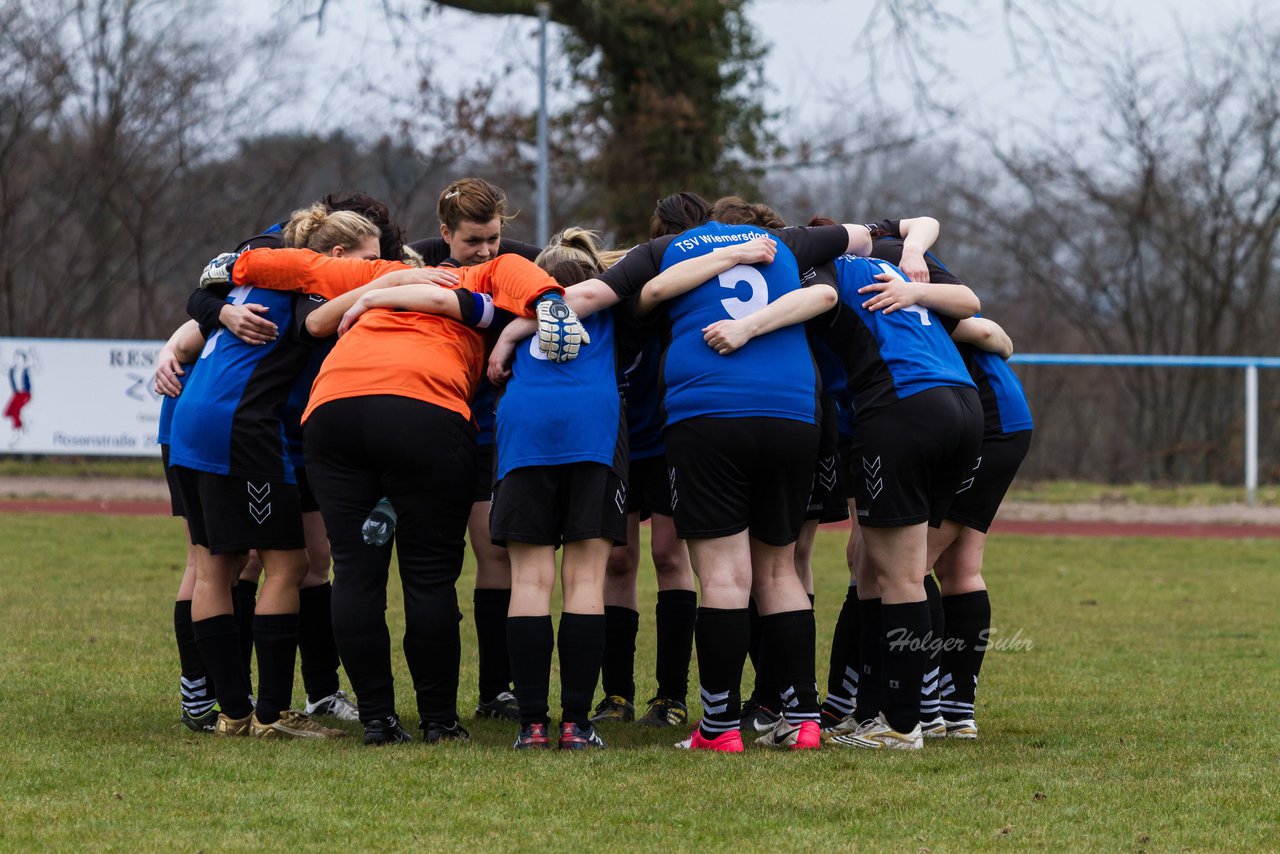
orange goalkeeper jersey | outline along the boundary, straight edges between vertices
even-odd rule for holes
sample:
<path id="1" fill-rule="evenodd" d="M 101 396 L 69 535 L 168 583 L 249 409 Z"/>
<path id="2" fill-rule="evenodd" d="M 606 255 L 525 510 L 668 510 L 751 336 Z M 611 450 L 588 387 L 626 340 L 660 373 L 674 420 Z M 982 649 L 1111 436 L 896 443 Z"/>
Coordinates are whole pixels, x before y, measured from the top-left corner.
<path id="1" fill-rule="evenodd" d="M 430 402 L 470 418 L 470 402 L 484 367 L 485 343 L 481 333 L 449 318 L 420 312 L 371 309 L 341 338 L 323 363 L 301 420 L 305 421 L 313 410 L 327 401 L 358 396 L 393 395 Z M 257 249 L 243 253 L 235 264 L 233 283 L 282 290 L 304 291 L 333 299 L 386 273 L 409 268 L 400 262 L 337 258 L 306 250 L 284 249 Z M 538 296 L 551 291 L 563 294 L 563 288 L 533 263 L 517 255 L 508 254 L 477 266 L 449 269 L 461 279 L 458 287 L 492 295 L 496 307 L 524 316 L 532 316 L 531 305 Z"/>

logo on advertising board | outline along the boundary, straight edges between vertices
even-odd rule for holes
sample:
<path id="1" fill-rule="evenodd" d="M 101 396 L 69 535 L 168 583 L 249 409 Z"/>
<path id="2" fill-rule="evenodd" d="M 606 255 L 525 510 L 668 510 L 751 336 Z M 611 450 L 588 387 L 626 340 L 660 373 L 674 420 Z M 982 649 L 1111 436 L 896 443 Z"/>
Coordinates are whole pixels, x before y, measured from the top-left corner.
<path id="1" fill-rule="evenodd" d="M 4 360 L 9 388 L 9 395 L 2 417 L 9 422 L 9 447 L 13 447 L 27 430 L 29 425 L 29 415 L 24 417 L 24 410 L 33 398 L 32 374 L 39 372 L 39 359 L 35 347 L 20 347 L 13 350 Z"/>

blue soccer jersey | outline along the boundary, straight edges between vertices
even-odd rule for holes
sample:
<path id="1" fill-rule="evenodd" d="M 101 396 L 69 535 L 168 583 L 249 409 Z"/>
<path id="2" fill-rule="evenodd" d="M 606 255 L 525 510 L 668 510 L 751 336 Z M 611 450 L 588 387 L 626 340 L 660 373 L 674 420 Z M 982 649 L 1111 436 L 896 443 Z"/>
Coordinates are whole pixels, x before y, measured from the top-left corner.
<path id="1" fill-rule="evenodd" d="M 180 397 L 170 397 L 166 395 L 162 397 L 158 424 L 157 445 L 167 445 L 171 444 L 172 420 Z M 184 390 L 192 375 L 193 365 L 185 365 L 183 374 L 178 379 Z"/>
<path id="2" fill-rule="evenodd" d="M 970 345 L 958 344 L 958 349 L 969 373 L 977 387 L 984 412 L 984 435 L 990 436 L 1032 429 L 1033 423 L 1028 403 L 1020 382 L 1005 360 L 997 354 Z M 901 258 L 903 246 L 898 220 L 884 220 L 868 226 L 876 236 L 871 254 L 875 257 L 895 263 Z M 925 260 L 930 272 L 930 281 L 942 284 L 961 284 L 960 280 L 931 252 L 925 252 Z"/>
<path id="3" fill-rule="evenodd" d="M 625 470 L 625 427 L 616 377 L 613 313 L 602 310 L 581 321 L 592 340 L 574 360 L 563 364 L 549 361 L 539 348 L 536 335 L 517 346 L 510 379 L 498 402 L 496 428 L 497 480 L 519 467 L 548 466 L 594 461 L 611 467 L 621 476 Z"/>
<path id="4" fill-rule="evenodd" d="M 267 306 L 266 316 L 283 332 L 274 342 L 258 345 L 246 344 L 222 328 L 208 338 L 197 366 L 176 405 L 171 434 L 170 464 L 257 481 L 294 483 L 294 473 L 281 416 L 289 390 L 308 359 L 310 350 L 296 335 L 297 302 L 309 299 L 301 294 L 242 286 L 234 288 L 228 297 L 234 304 L 255 303 Z"/>
<path id="5" fill-rule="evenodd" d="M 984 412 L 984 435 L 990 436 L 1033 429 L 1033 421 L 1027 399 L 1019 380 L 1007 363 L 1000 355 L 969 345 L 957 345 L 960 353 L 978 389 Z"/>
<path id="6" fill-rule="evenodd" d="M 896 266 L 881 260 L 843 256 L 835 260 L 834 267 L 840 303 L 836 309 L 813 322 L 815 330 L 844 363 L 848 374 L 848 386 L 859 414 L 935 387 L 946 386 L 975 387 L 946 328 L 937 315 L 922 306 L 912 306 L 887 314 L 862 308 L 867 296 L 858 292 L 864 286 L 875 283 L 877 274 L 888 273 L 905 279 Z"/>
<path id="7" fill-rule="evenodd" d="M 306 408 L 312 387 L 325 358 L 333 348 L 337 341 L 337 337 L 331 337 L 318 342 L 312 347 L 304 367 L 293 383 L 281 413 L 281 417 L 288 443 L 288 450 L 292 465 L 296 468 L 305 467 L 301 416 Z"/>
<path id="8" fill-rule="evenodd" d="M 702 329 L 716 321 L 744 318 L 800 287 L 800 274 L 795 255 L 781 239 L 773 262 L 767 265 L 739 265 L 665 304 L 672 328 L 663 368 L 665 422 L 669 424 L 696 417 L 775 417 L 815 424 L 817 408 L 817 374 L 802 325 L 789 326 L 759 337 L 724 357 L 705 344 Z M 667 245 L 660 264 L 664 270 L 685 260 L 707 254 L 716 248 L 772 234 L 758 227 L 709 223 L 681 234 Z"/>
<path id="9" fill-rule="evenodd" d="M 476 427 L 476 443 L 480 446 L 488 446 L 493 444 L 496 424 L 496 413 L 497 393 L 495 388 L 489 381 L 486 375 L 482 375 L 478 382 L 472 399 L 471 406 L 472 417 Z"/>
<path id="10" fill-rule="evenodd" d="M 660 456 L 666 452 L 662 437 L 661 392 L 660 376 L 662 343 L 658 336 L 652 335 L 646 339 L 629 364 L 618 366 L 618 387 L 625 400 L 630 460 L 638 460 Z"/>

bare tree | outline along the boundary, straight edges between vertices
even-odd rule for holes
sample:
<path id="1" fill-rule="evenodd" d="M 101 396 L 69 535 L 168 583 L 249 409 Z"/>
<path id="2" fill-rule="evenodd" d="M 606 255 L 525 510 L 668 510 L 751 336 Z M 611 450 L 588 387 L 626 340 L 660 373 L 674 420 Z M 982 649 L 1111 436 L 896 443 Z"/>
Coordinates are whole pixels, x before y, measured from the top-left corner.
<path id="1" fill-rule="evenodd" d="M 210 45 L 196 40 L 209 26 L 208 9 L 199 3 L 152 0 L 62 0 L 37 5 L 4 0 L 4 40 L 17 49 L 26 74 L 4 76 L 0 97 L 24 108 L 5 112 L 0 129 L 6 144 L 0 159 L 0 193 L 5 194 L 0 234 L 8 238 L 14 223 L 24 223 L 23 240 L 8 243 L 0 279 L 6 333 L 53 335 L 137 335 L 156 328 L 159 316 L 168 316 L 161 285 L 177 274 L 188 280 L 191 260 L 174 251 L 183 237 L 208 225 L 198 216 L 186 216 L 195 200 L 182 197 L 183 182 L 200 163 L 227 147 L 228 134 L 255 121 L 242 92 L 231 91 L 224 63 Z M 242 46 L 251 54 L 255 43 L 249 39 Z"/>
<path id="2" fill-rule="evenodd" d="M 1273 330 L 1277 321 L 1280 211 L 1280 30 L 1265 20 L 1255 20 L 1187 46 L 1180 74 L 1151 58 L 1124 58 L 1107 71 L 1105 91 L 1107 114 L 1091 134 L 1049 143 L 1036 152 L 1001 152 L 1001 161 L 1020 199 L 979 194 L 970 199 L 1002 238 L 998 246 L 1026 272 L 1025 300 L 1038 299 L 1061 322 L 1071 323 L 1089 348 L 1099 352 L 1204 355 L 1274 353 Z M 1238 471 L 1238 450 L 1230 440 L 1238 431 L 1239 393 L 1237 379 L 1221 372 L 1130 370 L 1111 375 L 1133 402 L 1129 424 L 1115 424 L 1116 433 L 1133 437 L 1131 470 L 1138 477 L 1234 477 Z"/>

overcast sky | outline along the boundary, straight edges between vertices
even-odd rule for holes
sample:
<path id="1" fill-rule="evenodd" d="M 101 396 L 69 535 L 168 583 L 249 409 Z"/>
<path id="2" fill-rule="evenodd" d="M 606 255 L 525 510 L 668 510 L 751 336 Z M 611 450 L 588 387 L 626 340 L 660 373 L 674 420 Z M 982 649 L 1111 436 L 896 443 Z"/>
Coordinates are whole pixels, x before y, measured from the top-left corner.
<path id="1" fill-rule="evenodd" d="M 279 128 L 319 130 L 337 127 L 369 128 L 369 107 L 394 92 L 411 93 L 423 66 L 448 90 L 510 66 L 520 70 L 506 83 L 509 98 L 536 104 L 537 23 L 527 18 L 475 15 L 448 10 L 426 14 L 407 24 L 390 25 L 380 0 L 331 0 L 322 33 L 313 24 L 301 26 L 292 41 L 288 65 L 304 62 L 308 75 L 294 109 L 280 113 L 272 124 Z M 1021 63 L 1015 62 L 999 0 L 941 0 L 940 8 L 981 21 L 965 32 L 949 32 L 913 49 L 945 64 L 950 79 L 933 84 L 941 99 L 959 109 L 950 126 L 992 127 L 1014 122 L 1047 123 L 1063 111 L 1087 110 L 1092 98 L 1090 70 L 1122 50 L 1126 40 L 1139 50 L 1167 50 L 1172 64 L 1181 50 L 1181 32 L 1193 33 L 1245 15 L 1251 0 L 1133 0 L 1123 3 L 1077 0 L 1073 3 L 1104 9 L 1114 20 L 1102 23 L 1095 15 L 1067 24 L 1083 41 L 1082 47 L 1060 55 L 1056 78 L 1032 39 L 1023 32 Z M 751 0 L 749 13 L 763 39 L 771 46 L 766 65 L 766 104 L 788 115 L 787 127 L 820 127 L 832 120 L 833 107 L 872 97 L 865 26 L 874 0 Z M 874 68 L 876 92 L 902 122 L 916 118 L 907 56 L 882 47 Z M 251 27 L 273 12 L 263 4 L 244 3 L 242 22 Z M 295 5 L 285 4 L 285 15 L 297 14 Z M 1037 9 L 1038 0 L 1025 0 L 1024 5 Z M 936 115 L 928 126 L 937 130 Z"/>

